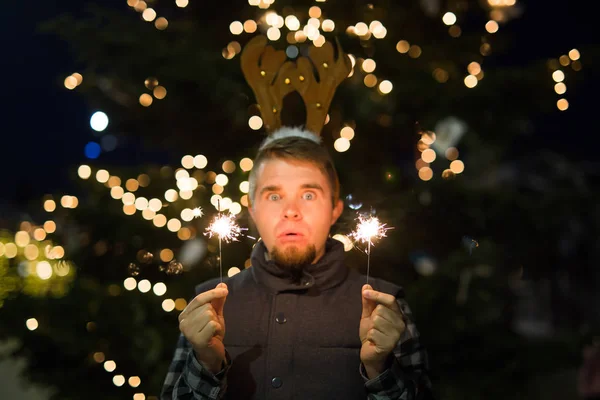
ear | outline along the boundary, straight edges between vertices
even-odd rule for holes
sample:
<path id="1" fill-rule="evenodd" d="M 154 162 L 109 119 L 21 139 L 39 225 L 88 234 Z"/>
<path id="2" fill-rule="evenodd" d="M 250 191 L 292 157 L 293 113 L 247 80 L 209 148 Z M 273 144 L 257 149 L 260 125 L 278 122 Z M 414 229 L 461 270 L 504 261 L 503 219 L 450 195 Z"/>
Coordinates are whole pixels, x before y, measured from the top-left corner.
<path id="1" fill-rule="evenodd" d="M 336 222 L 341 215 L 343 211 L 344 207 L 343 201 L 338 199 L 332 211 L 331 227 Z"/>
<path id="2" fill-rule="evenodd" d="M 248 207 L 248 211 L 253 221 L 255 221 L 255 219 L 253 205 L 250 203 Z"/>

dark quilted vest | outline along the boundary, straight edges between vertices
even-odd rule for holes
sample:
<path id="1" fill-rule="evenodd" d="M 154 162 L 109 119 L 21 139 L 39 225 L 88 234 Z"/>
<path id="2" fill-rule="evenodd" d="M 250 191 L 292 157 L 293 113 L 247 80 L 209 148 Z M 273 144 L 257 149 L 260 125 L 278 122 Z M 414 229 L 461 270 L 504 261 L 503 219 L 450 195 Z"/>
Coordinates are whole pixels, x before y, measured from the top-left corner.
<path id="1" fill-rule="evenodd" d="M 233 364 L 227 375 L 226 399 L 313 400 L 323 399 L 366 400 L 364 381 L 359 372 L 360 358 L 359 324 L 362 310 L 361 289 L 367 278 L 343 264 L 344 250 L 340 242 L 328 240 L 326 255 L 317 263 L 309 267 L 301 283 L 291 283 L 274 263 L 265 260 L 263 243 L 256 244 L 252 257 L 252 267 L 226 280 L 230 292 L 223 309 L 226 325 L 225 345 Z M 388 282 L 372 278 L 369 283 L 377 290 L 398 296 L 401 288 Z M 215 287 L 219 281 L 215 279 L 197 286 L 198 293 Z"/>

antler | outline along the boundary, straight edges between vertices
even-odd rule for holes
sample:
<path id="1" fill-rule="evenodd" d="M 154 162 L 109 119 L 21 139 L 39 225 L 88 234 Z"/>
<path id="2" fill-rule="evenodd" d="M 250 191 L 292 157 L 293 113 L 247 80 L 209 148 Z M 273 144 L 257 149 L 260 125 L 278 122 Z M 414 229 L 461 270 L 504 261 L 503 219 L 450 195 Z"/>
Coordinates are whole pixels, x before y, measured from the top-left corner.
<path id="1" fill-rule="evenodd" d="M 351 70 L 351 62 L 349 58 L 342 50 L 340 43 L 336 40 L 338 48 L 338 59 L 334 60 L 334 50 L 331 42 L 327 42 L 321 47 L 310 46 L 309 53 L 310 60 L 304 57 L 300 57 L 297 62 L 299 74 L 294 82 L 295 87 L 303 99 L 306 107 L 307 118 L 306 129 L 318 134 L 320 134 L 326 118 L 328 111 L 330 105 L 337 87 L 343 80 L 347 78 Z M 313 63 L 317 70 L 319 75 L 318 83 L 313 72 Z"/>
<path id="2" fill-rule="evenodd" d="M 327 41 L 321 48 L 312 46 L 309 50 L 309 58 L 299 57 L 296 63 L 289 61 L 285 62 L 286 54 L 282 51 L 276 51 L 270 46 L 266 46 L 267 38 L 261 35 L 252 39 L 245 47 L 241 57 L 242 70 L 258 101 L 265 127 L 269 131 L 273 131 L 281 126 L 281 120 L 280 113 L 283 106 L 283 98 L 292 91 L 297 90 L 305 103 L 307 116 L 306 129 L 320 135 L 330 105 L 337 87 L 349 74 L 351 70 L 351 63 L 349 58 L 342 50 L 341 46 L 337 40 L 338 52 L 338 57 L 335 61 L 333 45 Z M 319 77 L 318 82 L 313 69 L 317 70 Z"/>
<path id="3" fill-rule="evenodd" d="M 276 51 L 270 46 L 266 46 L 267 38 L 261 35 L 254 38 L 246 45 L 241 56 L 241 66 L 244 76 L 254 93 L 260 108 L 265 127 L 269 131 L 273 131 L 281 126 L 281 119 L 280 114 L 283 103 L 283 98 L 295 89 L 290 85 L 290 79 L 286 80 L 281 73 L 296 67 L 290 62 L 284 63 L 287 57 L 284 51 Z"/>

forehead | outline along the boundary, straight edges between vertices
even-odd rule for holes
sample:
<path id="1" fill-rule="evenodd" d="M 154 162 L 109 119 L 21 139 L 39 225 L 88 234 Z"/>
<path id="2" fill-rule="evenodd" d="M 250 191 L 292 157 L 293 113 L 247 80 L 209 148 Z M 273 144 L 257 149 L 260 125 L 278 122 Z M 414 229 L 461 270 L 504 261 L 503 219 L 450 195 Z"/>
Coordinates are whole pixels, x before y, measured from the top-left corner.
<path id="1" fill-rule="evenodd" d="M 314 163 L 307 161 L 289 160 L 276 158 L 263 161 L 259 166 L 256 172 L 256 183 L 259 190 L 261 186 L 277 184 L 281 186 L 288 185 L 300 185 L 308 183 L 320 183 L 324 189 L 329 189 L 328 181 L 323 171 Z"/>

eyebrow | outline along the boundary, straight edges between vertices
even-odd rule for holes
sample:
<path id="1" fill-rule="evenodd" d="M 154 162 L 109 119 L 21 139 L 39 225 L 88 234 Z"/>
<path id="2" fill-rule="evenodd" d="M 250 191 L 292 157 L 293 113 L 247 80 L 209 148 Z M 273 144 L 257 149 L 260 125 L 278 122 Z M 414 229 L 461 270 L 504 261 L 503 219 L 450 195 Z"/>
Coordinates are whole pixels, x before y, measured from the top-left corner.
<path id="1" fill-rule="evenodd" d="M 261 195 L 267 192 L 274 192 L 279 191 L 281 190 L 281 186 L 277 185 L 270 185 L 263 187 L 260 191 L 260 195 Z M 301 189 L 313 189 L 318 190 L 322 192 L 324 192 L 323 188 L 320 184 L 316 183 L 308 183 L 301 185 Z"/>

